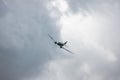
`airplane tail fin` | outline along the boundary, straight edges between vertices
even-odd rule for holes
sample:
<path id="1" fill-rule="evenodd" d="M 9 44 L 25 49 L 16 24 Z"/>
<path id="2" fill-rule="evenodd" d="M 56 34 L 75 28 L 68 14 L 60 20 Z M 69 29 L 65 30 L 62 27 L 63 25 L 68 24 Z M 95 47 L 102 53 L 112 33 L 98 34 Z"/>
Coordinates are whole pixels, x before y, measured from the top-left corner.
<path id="1" fill-rule="evenodd" d="M 66 45 L 66 43 L 69 41 L 67 41 L 63 44 Z"/>

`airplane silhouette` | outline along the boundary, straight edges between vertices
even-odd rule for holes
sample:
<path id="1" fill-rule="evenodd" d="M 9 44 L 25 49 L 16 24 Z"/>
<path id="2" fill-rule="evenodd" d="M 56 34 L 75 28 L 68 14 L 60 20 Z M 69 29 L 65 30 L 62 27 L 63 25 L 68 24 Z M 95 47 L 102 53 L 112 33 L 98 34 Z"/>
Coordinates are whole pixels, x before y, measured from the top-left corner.
<path id="1" fill-rule="evenodd" d="M 64 45 L 65 47 L 68 41 L 64 42 L 65 43 L 59 42 L 57 42 L 49 33 L 48 35 L 50 38 L 51 39 L 55 42 L 53 43 L 59 46 L 59 47 L 71 53 L 74 53 L 72 52 L 64 47 Z"/>

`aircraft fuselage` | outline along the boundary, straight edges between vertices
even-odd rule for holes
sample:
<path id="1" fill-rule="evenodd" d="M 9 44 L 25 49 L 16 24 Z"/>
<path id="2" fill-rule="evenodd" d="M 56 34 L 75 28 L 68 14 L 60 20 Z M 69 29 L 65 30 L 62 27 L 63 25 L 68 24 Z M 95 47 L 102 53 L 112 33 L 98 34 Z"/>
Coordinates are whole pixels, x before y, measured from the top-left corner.
<path id="1" fill-rule="evenodd" d="M 55 42 L 56 45 L 57 43 L 58 47 L 59 45 L 61 49 L 64 45 L 64 43 L 59 42 Z"/>

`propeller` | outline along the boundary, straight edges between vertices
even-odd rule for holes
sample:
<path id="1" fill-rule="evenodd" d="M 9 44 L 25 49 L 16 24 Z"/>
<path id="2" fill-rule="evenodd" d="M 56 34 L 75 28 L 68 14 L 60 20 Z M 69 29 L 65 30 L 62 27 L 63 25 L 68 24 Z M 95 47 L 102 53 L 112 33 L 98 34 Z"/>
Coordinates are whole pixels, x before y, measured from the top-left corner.
<path id="1" fill-rule="evenodd" d="M 50 38 L 51 39 L 55 42 L 56 42 L 52 36 L 48 34 L 48 35 Z"/>

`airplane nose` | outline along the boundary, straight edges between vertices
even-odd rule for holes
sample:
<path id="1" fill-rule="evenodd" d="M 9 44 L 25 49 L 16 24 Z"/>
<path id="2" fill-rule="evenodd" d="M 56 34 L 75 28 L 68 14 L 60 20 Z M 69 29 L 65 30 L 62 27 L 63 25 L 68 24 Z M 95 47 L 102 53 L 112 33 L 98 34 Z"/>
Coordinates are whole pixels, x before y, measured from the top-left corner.
<path id="1" fill-rule="evenodd" d="M 53 42 L 56 44 L 57 44 L 57 42 Z"/>

